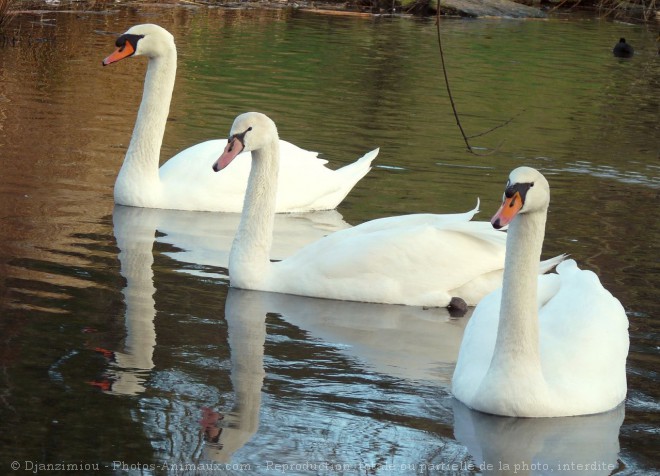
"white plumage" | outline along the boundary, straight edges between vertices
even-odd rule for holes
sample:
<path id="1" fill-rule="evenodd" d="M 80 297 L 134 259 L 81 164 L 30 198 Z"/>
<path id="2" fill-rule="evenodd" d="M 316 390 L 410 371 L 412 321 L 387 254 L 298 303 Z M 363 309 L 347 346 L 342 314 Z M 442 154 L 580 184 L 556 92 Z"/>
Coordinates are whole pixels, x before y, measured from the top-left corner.
<path id="1" fill-rule="evenodd" d="M 463 214 L 447 215 L 419 214 L 373 220 L 349 229 L 338 231 L 306 246 L 280 262 L 270 263 L 270 255 L 279 157 L 277 144 L 278 138 L 276 126 L 267 116 L 259 113 L 245 113 L 236 119 L 231 130 L 230 143 L 214 167 L 217 171 L 233 165 L 232 160 L 240 151 L 252 151 L 252 165 L 242 217 L 229 257 L 230 285 L 240 288 L 342 300 L 426 306 L 447 306 L 452 297 L 460 297 L 471 306 L 501 284 L 506 235 L 492 229 L 488 223 L 470 221 L 478 209 Z M 546 271 L 559 261 L 561 257 L 541 263 L 541 271 Z"/>
<path id="2" fill-rule="evenodd" d="M 511 173 L 503 205 L 493 219 L 495 227 L 509 223 L 506 260 L 503 287 L 486 296 L 477 306 L 466 328 L 453 378 L 452 389 L 456 398 L 475 410 L 499 415 L 525 417 L 555 417 L 599 413 L 615 408 L 626 396 L 626 359 L 629 345 L 628 320 L 621 303 L 607 291 L 593 272 L 579 269 L 574 260 L 567 260 L 558 265 L 556 274 L 537 276 L 532 264 L 540 257 L 549 200 L 549 184 L 537 170 L 522 166 Z"/>
<path id="3" fill-rule="evenodd" d="M 210 167 L 228 143 L 226 139 L 210 140 L 193 146 L 178 153 L 159 168 L 159 158 L 176 75 L 177 54 L 173 36 L 163 28 L 152 24 L 133 26 L 117 40 L 117 50 L 102 62 L 107 65 L 133 55 L 143 55 L 149 58 L 142 99 L 130 144 L 115 184 L 114 197 L 117 204 L 141 207 L 202 211 L 241 212 L 250 161 L 249 153 L 237 158 L 236 168 L 214 175 Z M 282 160 L 281 187 L 277 197 L 276 212 L 298 212 L 333 209 L 341 202 L 359 180 L 370 170 L 371 162 L 378 154 L 378 148 L 357 161 L 337 170 L 326 168 L 327 161 L 319 158 L 317 153 L 304 150 L 286 141 L 279 141 Z"/>

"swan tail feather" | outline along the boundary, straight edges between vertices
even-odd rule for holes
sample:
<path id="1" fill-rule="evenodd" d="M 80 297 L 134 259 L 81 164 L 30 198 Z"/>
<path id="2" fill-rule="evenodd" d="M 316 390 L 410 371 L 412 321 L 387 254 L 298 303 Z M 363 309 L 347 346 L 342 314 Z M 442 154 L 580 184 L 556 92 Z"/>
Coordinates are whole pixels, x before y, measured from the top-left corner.
<path id="1" fill-rule="evenodd" d="M 325 198 L 326 203 L 323 209 L 335 209 L 344 199 L 356 184 L 360 180 L 371 170 L 371 163 L 377 156 L 379 152 L 379 147 L 367 153 L 362 157 L 356 161 L 341 168 L 336 170 L 335 173 L 342 177 L 340 188 L 330 197 Z"/>
<path id="2" fill-rule="evenodd" d="M 342 175 L 351 176 L 355 178 L 354 184 L 367 174 L 371 169 L 371 163 L 377 156 L 379 152 L 379 147 L 366 154 L 356 161 L 341 168 L 335 171 Z"/>
<path id="3" fill-rule="evenodd" d="M 550 271 L 561 263 L 568 258 L 569 254 L 562 254 L 546 260 L 540 262 L 539 267 L 539 274 L 544 274 Z"/>

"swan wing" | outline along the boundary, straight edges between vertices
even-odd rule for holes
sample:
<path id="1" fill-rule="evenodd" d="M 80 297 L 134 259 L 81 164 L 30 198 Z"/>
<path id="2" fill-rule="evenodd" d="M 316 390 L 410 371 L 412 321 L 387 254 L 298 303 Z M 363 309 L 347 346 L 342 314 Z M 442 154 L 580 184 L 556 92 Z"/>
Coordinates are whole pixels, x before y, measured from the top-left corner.
<path id="1" fill-rule="evenodd" d="M 588 270 L 581 270 L 573 260 L 566 260 L 556 268 L 560 281 L 560 286 L 556 294 L 540 309 L 539 318 L 542 363 L 544 376 L 551 386 L 558 389 L 562 395 L 570 395 L 570 400 L 565 403 L 575 406 L 575 413 L 595 413 L 594 408 L 598 411 L 607 411 L 625 399 L 626 389 L 625 365 L 629 347 L 628 320 L 622 305 L 612 294 L 603 287 L 596 274 Z"/>
<path id="2" fill-rule="evenodd" d="M 227 139 L 214 139 L 197 144 L 178 153 L 160 167 L 159 172 L 163 193 L 162 200 L 165 208 L 184 210 L 238 212 L 242 209 L 243 202 L 250 166 L 251 157 L 249 153 L 242 154 L 232 163 L 232 167 L 217 173 L 212 172 L 212 164 L 221 154 L 227 143 Z"/>
<path id="3" fill-rule="evenodd" d="M 398 219 L 386 218 L 386 224 L 369 222 L 347 230 L 342 230 L 309 245 L 273 267 L 274 273 L 270 286 L 274 291 L 335 299 L 417 305 L 444 306 L 449 303 L 450 291 L 481 275 L 503 267 L 505 235 L 491 230 L 488 236 L 486 224 L 477 221 L 469 224 L 460 221 L 443 223 L 437 215 L 416 216 L 406 215 Z"/>
<path id="4" fill-rule="evenodd" d="M 605 289 L 593 272 L 579 269 L 574 260 L 565 260 L 557 266 L 557 272 L 538 277 L 539 330 L 540 350 L 543 377 L 553 394 L 553 405 L 562 409 L 562 414 L 588 414 L 610 410 L 620 403 L 626 396 L 625 364 L 629 345 L 628 320 L 621 303 Z M 452 381 L 452 391 L 457 398 L 469 405 L 475 397 L 476 393 L 488 370 L 494 350 L 498 327 L 501 298 L 501 288 L 487 296 L 479 303 L 466 327 Z"/>
<path id="5" fill-rule="evenodd" d="M 326 246 L 330 246 L 330 243 L 338 242 L 342 242 L 355 236 L 363 236 L 370 233 L 387 230 L 391 232 L 395 232 L 395 230 L 408 230 L 418 226 L 432 226 L 440 228 L 450 224 L 467 223 L 479 212 L 479 201 L 477 201 L 477 206 L 468 212 L 453 214 L 413 214 L 380 218 L 368 221 L 347 230 L 343 230 L 341 235 L 333 234 L 326 237 L 327 241 Z M 492 231 L 492 227 L 487 222 L 471 222 L 474 223 L 482 223 L 482 228 L 487 231 Z M 476 226 L 472 230 L 476 232 Z"/>
<path id="6" fill-rule="evenodd" d="M 211 167 L 227 145 L 227 139 L 216 139 L 197 144 L 178 153 L 162 165 L 159 170 L 160 179 L 163 186 L 163 208 L 206 211 L 241 212 L 251 163 L 250 152 L 240 154 L 229 167 L 215 174 Z M 286 141 L 280 140 L 281 159 L 278 189 L 277 212 L 293 212 L 332 209 L 336 207 L 357 182 L 370 170 L 370 164 L 379 151 L 372 151 L 356 162 L 336 171 L 326 167 L 327 160 L 319 158 L 317 153 L 305 150 Z M 352 175 L 342 171 L 352 167 L 357 169 Z"/>
<path id="7" fill-rule="evenodd" d="M 356 161 L 336 170 L 326 167 L 327 161 L 319 158 L 311 153 L 285 141 L 280 141 L 280 157 L 281 157 L 277 198 L 277 209 L 291 212 L 335 209 L 360 179 L 364 177 L 371 169 L 371 164 L 378 154 L 379 149 L 372 150 Z"/>

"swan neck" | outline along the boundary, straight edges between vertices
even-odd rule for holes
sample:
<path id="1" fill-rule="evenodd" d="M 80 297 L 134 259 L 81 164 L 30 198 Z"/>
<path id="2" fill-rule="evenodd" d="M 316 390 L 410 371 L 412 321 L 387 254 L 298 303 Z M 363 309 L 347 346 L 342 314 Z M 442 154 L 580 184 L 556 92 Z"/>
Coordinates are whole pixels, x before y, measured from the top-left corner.
<path id="1" fill-rule="evenodd" d="M 251 169 L 248 180 L 241 220 L 232 247 L 229 260 L 229 273 L 232 286 L 247 289 L 259 289 L 261 284 L 266 278 L 271 265 L 270 260 L 276 203 L 279 163 L 279 149 L 277 136 L 274 141 L 262 148 L 252 151 Z"/>
<path id="2" fill-rule="evenodd" d="M 177 64 L 177 50 L 173 47 L 164 54 L 149 58 L 144 84 L 143 94 L 132 136 L 120 174 L 121 180 L 136 183 L 135 187 L 144 188 L 159 182 L 158 173 L 160 154 L 175 81 Z"/>
<path id="3" fill-rule="evenodd" d="M 507 238 L 505 265 L 499 323 L 495 348 L 491 368 L 495 365 L 514 368 L 519 365 L 528 368 L 540 367 L 538 308 L 537 300 L 538 270 L 544 236 L 546 219 L 546 210 L 519 215 L 510 225 Z"/>

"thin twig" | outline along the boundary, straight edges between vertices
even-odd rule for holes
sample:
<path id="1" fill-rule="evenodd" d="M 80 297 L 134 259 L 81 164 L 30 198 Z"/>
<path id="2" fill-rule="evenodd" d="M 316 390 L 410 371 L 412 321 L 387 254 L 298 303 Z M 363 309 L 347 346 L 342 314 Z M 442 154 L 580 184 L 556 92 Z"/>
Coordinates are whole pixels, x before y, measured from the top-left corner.
<path id="1" fill-rule="evenodd" d="M 442 44 L 440 28 L 440 0 L 438 0 L 437 8 L 436 23 L 438 43 L 443 74 L 447 92 L 455 119 L 464 141 L 469 152 L 475 155 L 482 156 L 490 155 L 496 152 L 500 148 L 502 144 L 498 145 L 498 147 L 485 154 L 477 153 L 470 144 L 469 139 L 483 136 L 498 129 L 507 125 L 522 113 L 522 112 L 502 123 L 484 132 L 470 136 L 467 136 L 461 123 L 460 119 L 451 90 L 447 72 Z"/>
<path id="2" fill-rule="evenodd" d="M 440 0 L 437 0 L 437 15 L 436 22 L 438 43 L 443 73 L 447 92 L 457 125 L 460 131 L 468 150 L 473 153 L 472 148 L 462 126 L 455 104 L 451 90 L 446 67 L 445 63 L 443 50 L 440 31 Z"/>
<path id="3" fill-rule="evenodd" d="M 513 116 L 504 122 L 485 131 L 481 133 L 476 134 L 466 137 L 469 139 L 471 139 L 483 136 L 488 134 L 511 123 L 514 119 L 521 115 L 521 114 L 526 111 L 524 110 L 519 113 L 514 116 Z"/>

